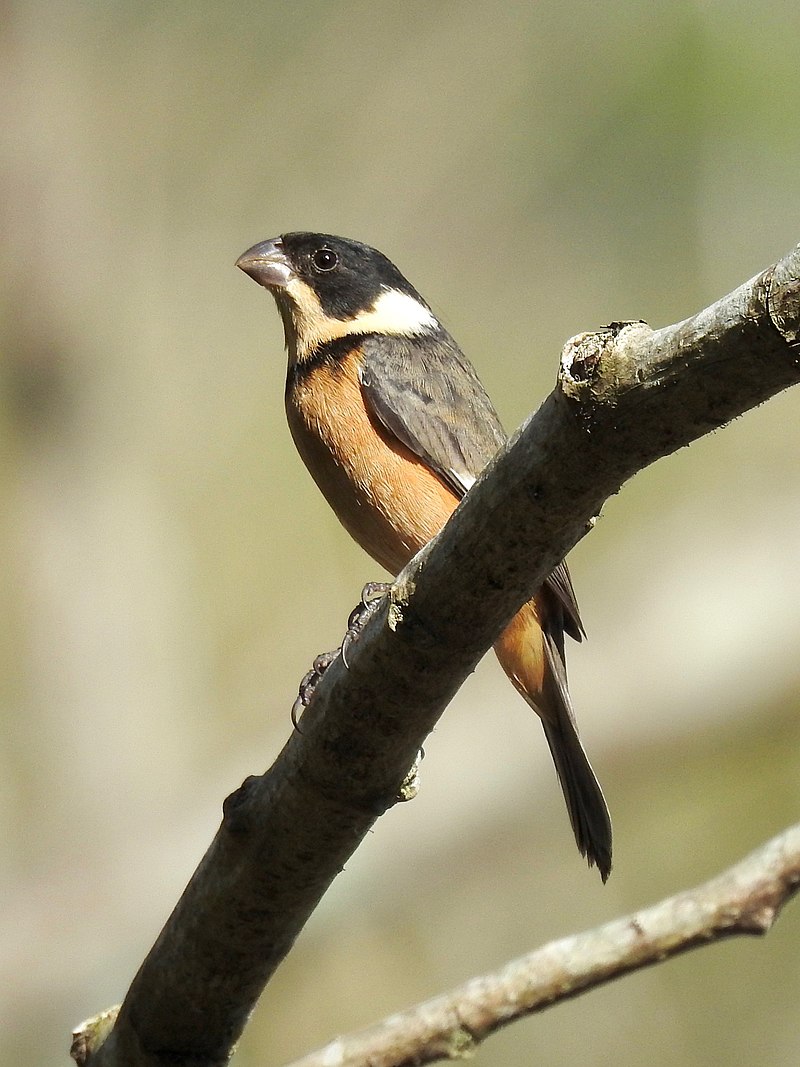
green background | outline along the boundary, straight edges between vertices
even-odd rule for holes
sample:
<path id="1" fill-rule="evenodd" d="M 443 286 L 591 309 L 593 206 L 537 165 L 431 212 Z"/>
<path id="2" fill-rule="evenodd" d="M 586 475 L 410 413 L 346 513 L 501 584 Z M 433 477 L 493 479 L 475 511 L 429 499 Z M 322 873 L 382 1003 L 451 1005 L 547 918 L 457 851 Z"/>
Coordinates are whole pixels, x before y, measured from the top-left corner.
<path id="1" fill-rule="evenodd" d="M 71 1026 L 120 998 L 216 829 L 224 795 L 271 763 L 287 736 L 295 687 L 315 654 L 336 644 L 363 582 L 384 577 L 340 529 L 295 456 L 281 411 L 284 365 L 280 324 L 271 300 L 232 266 L 246 246 L 292 228 L 356 236 L 384 250 L 419 288 L 473 359 L 509 430 L 551 389 L 564 340 L 608 321 L 640 317 L 658 327 L 688 316 L 774 261 L 799 239 L 800 18 L 796 3 L 480 2 L 5 3 L 0 40 L 2 152 L 0 211 L 0 582 L 5 623 L 0 629 L 0 1062 L 65 1063 Z M 569 650 L 572 686 L 584 737 L 613 809 L 617 867 L 605 889 L 576 854 L 539 725 L 489 659 L 465 685 L 427 745 L 420 798 L 385 817 L 339 878 L 258 1006 L 238 1052 L 239 1065 L 277 1064 L 555 938 L 622 914 L 708 877 L 796 818 L 800 804 L 799 399 L 791 392 L 650 469 L 626 486 L 570 560 L 590 640 Z M 787 1065 L 800 1061 L 800 907 L 792 906 L 766 941 L 728 942 L 641 973 L 505 1030 L 480 1050 L 480 1065 Z"/>

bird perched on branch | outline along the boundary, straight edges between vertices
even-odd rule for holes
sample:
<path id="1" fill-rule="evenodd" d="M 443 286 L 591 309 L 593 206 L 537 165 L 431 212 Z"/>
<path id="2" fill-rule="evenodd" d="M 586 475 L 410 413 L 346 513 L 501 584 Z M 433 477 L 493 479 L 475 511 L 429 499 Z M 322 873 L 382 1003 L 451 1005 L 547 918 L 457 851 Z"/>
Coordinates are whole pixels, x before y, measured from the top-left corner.
<path id="1" fill-rule="evenodd" d="M 375 560 L 394 575 L 438 532 L 507 436 L 474 369 L 423 298 L 384 254 L 355 240 L 298 231 L 256 244 L 241 256 L 236 265 L 274 295 L 283 323 L 289 358 L 285 402 L 291 435 L 306 466 L 346 530 Z M 579 740 L 565 669 L 564 634 L 581 641 L 583 629 L 567 565 L 562 561 L 501 634 L 494 647 L 500 663 L 518 691 L 540 717 L 562 789 L 579 850 L 606 880 L 611 870 L 611 824 L 602 791 Z"/>

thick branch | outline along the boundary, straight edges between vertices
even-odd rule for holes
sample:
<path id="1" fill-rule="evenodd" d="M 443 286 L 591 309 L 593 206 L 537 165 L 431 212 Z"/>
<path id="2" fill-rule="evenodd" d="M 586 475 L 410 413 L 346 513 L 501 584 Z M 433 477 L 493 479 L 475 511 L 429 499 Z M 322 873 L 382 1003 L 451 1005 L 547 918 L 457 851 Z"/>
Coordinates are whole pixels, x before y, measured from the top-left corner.
<path id="1" fill-rule="evenodd" d="M 390 806 L 415 755 L 455 692 L 510 618 L 590 526 L 605 500 L 635 471 L 735 417 L 800 379 L 797 344 L 800 309 L 800 249 L 775 266 L 689 321 L 653 333 L 644 324 L 616 325 L 569 342 L 564 351 L 558 387 L 488 468 L 442 532 L 398 577 L 391 605 L 382 606 L 348 655 L 349 670 L 338 659 L 325 675 L 302 722 L 302 734 L 294 733 L 268 773 L 250 779 L 227 800 L 218 834 L 131 986 L 111 1035 L 91 1059 L 91 1064 L 224 1064 L 260 992 L 329 885 L 380 814 Z"/>
<path id="2" fill-rule="evenodd" d="M 764 934 L 772 927 L 782 907 L 800 886 L 800 824 L 778 836 L 728 871 L 695 889 L 678 894 L 647 909 L 586 932 L 553 942 L 508 964 L 496 972 L 476 978 L 453 991 L 398 1014 L 365 1031 L 338 1039 L 323 1049 L 294 1062 L 290 1067 L 409 1067 L 468 1056 L 490 1034 L 509 1023 L 643 967 L 730 936 Z"/>

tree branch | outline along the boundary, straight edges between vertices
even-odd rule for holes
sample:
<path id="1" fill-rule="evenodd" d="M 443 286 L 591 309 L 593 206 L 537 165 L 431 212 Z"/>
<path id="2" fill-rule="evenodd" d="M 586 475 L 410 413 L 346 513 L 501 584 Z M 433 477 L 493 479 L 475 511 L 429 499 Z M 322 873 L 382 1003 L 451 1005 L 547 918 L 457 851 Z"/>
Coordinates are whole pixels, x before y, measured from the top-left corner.
<path id="1" fill-rule="evenodd" d="M 337 659 L 319 684 L 312 703 L 270 771 L 249 779 L 225 801 L 223 822 L 213 842 L 133 982 L 112 1031 L 98 1050 L 92 1041 L 83 1053 L 91 1065 L 225 1064 L 259 994 L 328 887 L 380 814 L 392 805 L 413 758 L 458 688 L 516 611 L 589 528 L 604 503 L 637 470 L 723 424 L 800 379 L 797 342 L 800 325 L 800 248 L 693 319 L 654 333 L 644 323 L 616 324 L 565 345 L 557 388 L 489 466 L 443 530 L 398 576 L 389 602 L 382 605 L 348 654 L 348 669 Z"/>
<path id="2" fill-rule="evenodd" d="M 494 973 L 475 978 L 455 990 L 397 1014 L 371 1028 L 337 1040 L 318 1051 L 293 1062 L 289 1067 L 409 1067 L 469 1056 L 484 1039 L 503 1026 L 641 968 L 731 936 L 768 933 L 784 905 L 800 888 L 800 824 L 780 835 L 719 876 L 690 891 L 682 892 L 649 908 L 591 930 L 556 941 L 509 963 Z"/>

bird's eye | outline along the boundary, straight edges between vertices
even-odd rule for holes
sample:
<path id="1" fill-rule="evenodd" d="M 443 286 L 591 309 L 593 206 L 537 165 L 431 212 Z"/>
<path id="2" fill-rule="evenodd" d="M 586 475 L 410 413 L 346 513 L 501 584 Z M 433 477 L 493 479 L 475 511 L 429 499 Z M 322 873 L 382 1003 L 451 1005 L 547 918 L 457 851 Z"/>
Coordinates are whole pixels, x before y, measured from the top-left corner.
<path id="1" fill-rule="evenodd" d="M 326 272 L 335 269 L 339 262 L 339 258 L 336 252 L 332 249 L 328 247 L 322 247 L 314 252 L 311 258 L 314 266 L 318 271 Z"/>

